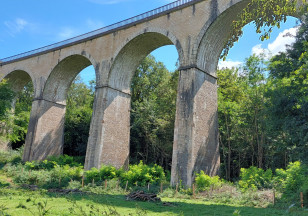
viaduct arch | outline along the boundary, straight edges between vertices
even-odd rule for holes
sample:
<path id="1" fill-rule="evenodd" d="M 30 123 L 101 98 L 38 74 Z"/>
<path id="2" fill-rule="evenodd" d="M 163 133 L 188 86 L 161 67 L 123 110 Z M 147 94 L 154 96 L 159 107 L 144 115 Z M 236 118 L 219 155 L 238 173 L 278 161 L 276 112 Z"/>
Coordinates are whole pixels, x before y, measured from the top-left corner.
<path id="1" fill-rule="evenodd" d="M 104 28 L 56 44 L 4 59 L 0 60 L 0 81 L 12 72 L 12 79 L 18 80 L 23 76 L 16 72 L 21 68 L 29 73 L 34 85 L 35 93 L 23 158 L 23 161 L 42 160 L 51 155 L 58 155 L 62 153 L 63 145 L 63 131 L 66 95 L 68 88 L 75 77 L 81 70 L 90 65 L 94 65 L 96 76 L 96 85 L 95 98 L 86 155 L 85 168 L 100 167 L 102 163 L 112 165 L 118 168 L 127 166 L 129 153 L 130 83 L 134 72 L 142 59 L 155 49 L 165 45 L 174 44 L 179 54 L 180 62 L 180 72 L 177 97 L 177 104 L 172 162 L 171 184 L 175 184 L 181 181 L 185 185 L 191 185 L 194 178 L 194 173 L 203 170 L 210 175 L 218 174 L 220 160 L 219 155 L 217 105 L 217 81 L 216 72 L 219 56 L 227 39 L 232 22 L 240 11 L 246 6 L 249 0 L 180 0 L 165 6 Z"/>

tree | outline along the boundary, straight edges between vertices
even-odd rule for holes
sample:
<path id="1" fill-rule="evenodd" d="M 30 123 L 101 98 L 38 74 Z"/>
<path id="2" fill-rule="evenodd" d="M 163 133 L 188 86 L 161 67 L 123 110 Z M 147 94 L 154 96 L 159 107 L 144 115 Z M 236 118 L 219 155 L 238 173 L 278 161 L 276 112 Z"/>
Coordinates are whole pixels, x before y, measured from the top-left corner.
<path id="1" fill-rule="evenodd" d="M 307 94 L 308 86 L 308 27 L 307 21 L 302 23 L 296 36 L 296 42 L 291 46 L 289 48 L 286 53 L 282 53 L 271 59 L 269 67 L 270 80 L 271 84 L 269 89 L 267 91 L 267 96 L 270 100 L 268 101 L 267 108 L 270 118 L 270 124 L 277 135 L 278 144 L 282 145 L 280 153 L 285 156 L 285 165 L 290 161 L 301 160 L 306 163 L 308 162 L 307 156 L 308 152 L 308 92 Z"/>
<path id="2" fill-rule="evenodd" d="M 142 160 L 146 163 L 156 163 L 170 170 L 171 164 L 173 140 L 173 133 L 175 117 L 176 97 L 176 93 L 178 77 L 178 72 L 170 73 L 161 62 L 156 62 L 154 56 L 149 56 L 144 59 L 138 68 L 133 78 L 131 88 L 132 96 L 131 101 L 131 140 L 130 144 L 131 148 L 130 153 L 131 162 L 136 163 Z"/>
<path id="3" fill-rule="evenodd" d="M 0 121 L 3 121 L 7 118 L 8 112 L 7 112 L 10 108 L 11 110 L 13 100 L 15 96 L 15 93 L 11 90 L 10 86 L 6 80 L 3 80 L 0 84 Z"/>
<path id="4" fill-rule="evenodd" d="M 85 156 L 86 152 L 87 145 L 92 114 L 92 110 L 94 99 L 94 89 L 90 87 L 83 83 L 80 77 L 81 76 L 77 76 L 71 86 L 68 92 L 67 99 L 67 103 L 65 119 L 64 142 L 64 153 L 73 156 Z M 89 83 L 92 85 L 96 82 L 92 81 Z"/>
<path id="5" fill-rule="evenodd" d="M 9 139 L 11 142 L 11 147 L 14 149 L 19 148 L 23 145 L 25 141 L 28 128 L 28 126 L 30 118 L 30 114 L 32 105 L 33 97 L 34 90 L 32 82 L 28 82 L 21 91 L 16 93 L 15 98 L 15 103 L 13 112 L 10 116 L 10 120 L 7 121 L 7 125 L 10 129 L 10 133 L 7 134 Z"/>
<path id="6" fill-rule="evenodd" d="M 242 70 L 239 74 L 239 69 L 226 69 L 218 71 L 218 107 L 220 131 L 220 143 L 222 148 L 223 162 L 223 166 L 225 170 L 225 177 L 229 180 L 238 176 L 241 167 L 248 167 L 256 164 L 263 169 L 265 136 L 264 127 L 264 92 L 266 81 L 264 76 L 265 68 L 264 57 L 254 55 L 246 59 Z"/>
<path id="7" fill-rule="evenodd" d="M 9 141 L 12 148 L 15 149 L 21 147 L 24 143 L 27 132 L 33 95 L 33 86 L 31 82 L 30 82 L 24 87 L 22 91 L 15 93 L 11 88 L 9 84 L 4 80 L 0 85 L 0 95 L 1 101 L 0 105 L 1 109 L 0 115 L 1 127 L 1 132 L 2 136 Z"/>

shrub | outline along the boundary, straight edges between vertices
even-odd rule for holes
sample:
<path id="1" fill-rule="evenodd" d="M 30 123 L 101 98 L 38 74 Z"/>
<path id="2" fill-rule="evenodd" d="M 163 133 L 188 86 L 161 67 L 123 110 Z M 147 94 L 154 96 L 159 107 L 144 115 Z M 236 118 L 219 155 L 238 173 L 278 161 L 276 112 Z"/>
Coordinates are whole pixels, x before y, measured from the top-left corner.
<path id="1" fill-rule="evenodd" d="M 82 186 L 80 182 L 81 181 L 70 181 L 67 187 L 67 189 L 80 189 Z"/>
<path id="2" fill-rule="evenodd" d="M 271 168 L 266 171 L 260 168 L 255 167 L 251 166 L 253 167 L 247 168 L 249 169 L 241 168 L 239 185 L 242 190 L 245 191 L 249 189 L 255 190 L 258 189 L 268 188 L 272 188 L 273 184 L 273 176 Z"/>
<path id="3" fill-rule="evenodd" d="M 99 171 L 97 168 L 93 167 L 92 169 L 87 171 L 84 173 L 85 179 L 85 183 L 90 183 L 94 181 L 95 182 L 97 182 L 101 180 L 100 176 Z"/>
<path id="4" fill-rule="evenodd" d="M 26 162 L 25 164 L 25 168 L 28 170 L 40 170 L 42 169 L 49 170 L 53 169 L 58 166 L 66 166 L 66 165 L 70 167 L 81 167 L 82 165 L 82 163 L 80 163 L 80 158 L 82 157 L 72 157 L 67 155 L 64 155 L 60 156 L 52 156 L 47 158 L 49 159 L 42 161 L 38 161 Z"/>
<path id="5" fill-rule="evenodd" d="M 285 172 L 286 172 L 286 177 L 284 181 L 282 181 L 283 183 L 283 187 L 285 192 L 293 192 L 297 191 L 304 183 L 306 178 L 307 181 L 307 170 L 308 172 L 307 168 L 298 161 L 297 162 L 291 163 L 288 166 Z"/>
<path id="6" fill-rule="evenodd" d="M 21 148 L 17 150 L 1 151 L 0 152 L 0 165 L 4 165 L 8 163 L 15 164 L 21 163 L 22 160 L 23 148 Z"/>
<path id="7" fill-rule="evenodd" d="M 90 183 L 94 181 L 96 183 L 101 182 L 105 180 L 109 180 L 113 179 L 118 178 L 122 175 L 123 171 L 122 169 L 117 170 L 115 167 L 110 166 L 102 165 L 101 169 L 93 168 L 90 170 L 85 172 L 85 181 L 86 183 Z"/>
<path id="8" fill-rule="evenodd" d="M 38 161 L 26 162 L 25 165 L 25 169 L 28 170 L 42 170 L 40 169 L 50 170 L 56 167 L 57 165 L 57 163 L 53 161 L 43 160 L 45 161 Z"/>
<path id="9" fill-rule="evenodd" d="M 4 182 L 0 180 L 0 188 L 9 187 L 10 185 L 10 183 L 6 182 Z"/>
<path id="10" fill-rule="evenodd" d="M 68 165 L 71 167 L 78 167 L 83 166 L 84 158 L 85 157 L 74 157 L 66 155 L 62 155 L 60 156 L 49 156 L 47 160 L 51 162 L 55 162 L 57 164 L 61 166 Z"/>
<path id="11" fill-rule="evenodd" d="M 222 182 L 218 176 L 211 177 L 205 174 L 203 170 L 201 170 L 200 173 L 197 173 L 196 176 L 195 180 L 197 188 L 199 191 L 203 191 L 207 190 L 211 187 L 217 187 L 221 186 Z"/>
<path id="12" fill-rule="evenodd" d="M 24 166 L 21 165 L 17 166 L 8 166 L 6 169 L 8 174 L 12 176 L 15 183 L 22 184 L 30 184 L 30 185 L 34 184 L 40 187 L 45 188 L 58 188 L 67 187 L 71 181 L 80 181 L 81 179 L 82 167 L 74 167 L 72 168 L 67 165 L 62 167 L 57 165 L 54 169 L 48 170 L 43 169 L 39 170 L 28 170 L 24 169 Z"/>
<path id="13" fill-rule="evenodd" d="M 159 183 L 165 180 L 165 175 L 164 171 L 162 167 L 156 164 L 153 166 L 144 165 L 142 161 L 140 161 L 140 163 L 136 165 L 130 165 L 129 171 L 125 172 L 123 172 L 121 176 L 122 184 L 125 184 L 127 180 L 130 186 L 134 186 L 132 185 L 146 186 L 149 182 L 150 184 Z"/>
<path id="14" fill-rule="evenodd" d="M 169 187 L 170 188 L 165 189 L 162 193 L 161 192 L 159 196 L 164 198 L 165 197 L 170 198 L 174 197 L 175 193 L 175 190 Z"/>
<path id="15" fill-rule="evenodd" d="M 281 169 L 277 169 L 276 171 L 276 175 L 275 180 L 277 183 L 279 188 L 283 194 L 282 196 L 283 200 L 287 202 L 288 201 L 293 202 L 294 200 L 298 200 L 299 192 L 303 192 L 304 196 L 304 200 L 308 200 L 308 168 L 307 166 L 302 164 L 298 161 L 293 163 L 289 163 L 286 170 Z"/>
<path id="16" fill-rule="evenodd" d="M 121 169 L 117 170 L 116 168 L 111 166 L 107 166 L 103 165 L 99 170 L 99 173 L 101 177 L 101 180 L 109 180 L 117 178 L 121 176 L 123 172 L 123 170 Z"/>

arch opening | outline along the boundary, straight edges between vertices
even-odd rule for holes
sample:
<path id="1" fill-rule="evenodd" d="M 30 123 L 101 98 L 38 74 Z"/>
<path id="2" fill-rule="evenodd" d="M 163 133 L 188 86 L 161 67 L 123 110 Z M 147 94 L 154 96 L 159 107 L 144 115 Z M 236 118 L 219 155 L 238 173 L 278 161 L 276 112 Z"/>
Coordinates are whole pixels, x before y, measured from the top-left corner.
<path id="1" fill-rule="evenodd" d="M 28 73 L 22 70 L 17 70 L 10 73 L 2 80 L 0 84 L 1 98 L 1 115 L 0 119 L 1 123 L 0 140 L 0 149 L 19 149 L 24 145 L 28 128 L 31 109 L 32 101 L 34 95 L 34 91 L 32 79 Z"/>
<path id="2" fill-rule="evenodd" d="M 61 104 L 66 104 L 67 94 L 69 88 L 76 77 L 81 71 L 91 65 L 92 65 L 91 61 L 87 58 L 81 55 L 73 55 L 68 57 L 67 57 L 60 62 L 53 70 L 50 75 L 46 83 L 43 94 L 43 98 L 50 101 Z"/>
<path id="3" fill-rule="evenodd" d="M 278 92 L 274 90 L 280 82 L 271 75 L 271 70 L 279 65 L 279 61 L 287 61 L 289 57 L 284 54 L 279 54 L 279 51 L 286 52 L 283 42 L 288 36 L 294 34 L 290 38 L 295 37 L 296 21 L 294 16 L 287 18 L 292 21 L 284 25 L 288 27 L 283 31 L 273 30 L 272 37 L 272 41 L 259 42 L 257 36 L 253 39 L 255 29 L 248 23 L 244 29 L 243 36 L 234 46 L 229 52 L 226 62 L 218 61 L 225 43 L 229 36 L 229 31 L 232 21 L 241 10 L 245 7 L 245 3 L 240 2 L 231 7 L 221 14 L 218 17 L 210 26 L 206 26 L 206 33 L 201 32 L 198 47 L 197 65 L 214 76 L 218 77 L 218 113 L 220 136 L 219 142 L 221 159 L 221 176 L 226 179 L 230 180 L 239 178 L 241 168 L 247 168 L 251 166 L 256 166 L 260 168 L 267 169 L 285 168 L 288 165 L 286 161 L 291 160 L 291 150 L 285 145 L 278 142 L 286 143 L 286 139 L 282 139 L 282 130 L 279 131 L 273 128 L 271 130 L 277 132 L 276 137 L 270 130 L 270 125 L 275 125 L 279 128 L 283 128 L 283 123 L 278 126 L 277 121 L 277 117 L 275 124 L 273 122 L 274 115 L 273 111 L 274 107 L 272 103 L 277 102 L 273 94 Z M 285 148 L 285 150 L 278 152 L 280 147 Z M 288 49 L 292 48 L 289 41 Z M 255 43 L 252 47 L 249 43 Z M 242 56 L 244 52 L 247 56 Z"/>
<path id="4" fill-rule="evenodd" d="M 23 160 L 42 160 L 53 155 L 58 156 L 64 153 L 73 156 L 80 156 L 84 158 L 86 149 L 90 123 L 92 114 L 92 109 L 94 94 L 92 87 L 84 83 L 79 75 L 80 74 L 84 77 L 90 76 L 95 80 L 95 73 L 91 61 L 86 57 L 82 55 L 71 55 L 59 62 L 51 72 L 46 82 L 42 96 L 34 100 L 34 106 L 37 112 L 35 117 L 36 125 L 32 128 L 35 135 L 29 139 L 29 144 Z M 93 86 L 95 81 L 91 81 Z"/>
<path id="5" fill-rule="evenodd" d="M 130 163 L 135 164 L 142 160 L 146 164 L 157 164 L 161 166 L 167 171 L 171 172 L 172 160 L 172 156 L 174 136 L 174 128 L 176 107 L 177 89 L 179 76 L 179 72 L 176 68 L 178 56 L 178 53 L 173 45 L 161 47 L 155 50 L 145 58 L 142 61 L 132 79 L 131 89 L 130 138 Z M 174 61 L 166 61 L 166 55 L 173 60 Z"/>
<path id="6" fill-rule="evenodd" d="M 70 86 L 67 93 L 66 105 L 66 109 L 64 131 L 64 143 L 63 154 L 80 157 L 81 161 L 85 162 L 84 161 L 86 154 L 87 144 L 89 136 L 90 127 L 93 109 L 94 98 L 95 92 L 95 68 L 91 65 L 82 70 L 76 77 Z"/>

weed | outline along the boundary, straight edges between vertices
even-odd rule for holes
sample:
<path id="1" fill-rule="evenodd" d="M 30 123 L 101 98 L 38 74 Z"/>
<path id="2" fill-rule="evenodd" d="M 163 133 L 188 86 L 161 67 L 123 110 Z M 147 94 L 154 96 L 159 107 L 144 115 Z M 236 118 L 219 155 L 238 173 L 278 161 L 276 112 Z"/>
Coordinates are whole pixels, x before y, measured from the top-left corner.
<path id="1" fill-rule="evenodd" d="M 5 211 L 9 209 L 7 208 L 3 205 L 0 205 L 0 216 L 11 216 Z"/>
<path id="2" fill-rule="evenodd" d="M 137 204 L 136 205 L 136 215 L 139 216 L 144 216 L 148 215 L 148 211 L 145 209 L 144 209 Z"/>
<path id="3" fill-rule="evenodd" d="M 120 214 L 116 209 L 116 208 L 109 205 L 105 206 L 100 206 L 103 208 L 101 209 L 91 204 L 90 206 L 89 204 L 85 207 L 89 207 L 86 209 L 82 207 L 83 206 L 77 204 L 76 200 L 75 200 L 68 198 L 67 197 L 67 201 L 73 205 L 69 208 L 69 210 L 70 214 L 74 215 L 91 216 L 101 215 L 112 216 L 120 216 Z"/>
<path id="4" fill-rule="evenodd" d="M 232 215 L 235 216 L 240 216 L 240 212 L 237 208 L 233 213 Z"/>
<path id="5" fill-rule="evenodd" d="M 20 201 L 17 207 L 16 205 L 16 208 L 20 208 L 27 209 L 27 207 L 21 202 Z"/>

